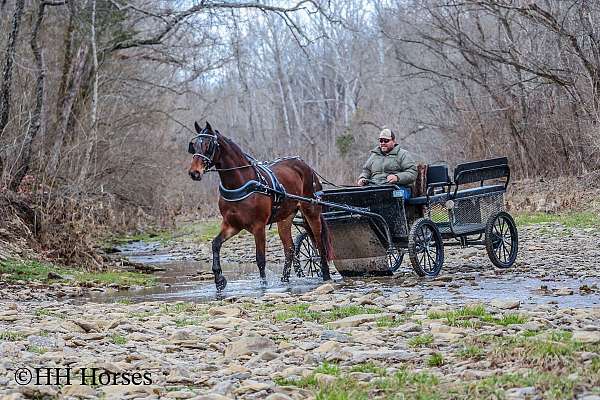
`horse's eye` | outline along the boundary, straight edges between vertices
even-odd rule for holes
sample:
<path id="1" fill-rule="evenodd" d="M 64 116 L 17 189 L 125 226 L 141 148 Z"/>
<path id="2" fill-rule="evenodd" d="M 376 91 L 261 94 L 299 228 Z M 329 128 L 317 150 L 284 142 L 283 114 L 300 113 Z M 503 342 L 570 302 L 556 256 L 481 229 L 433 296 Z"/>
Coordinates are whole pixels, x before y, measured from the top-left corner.
<path id="1" fill-rule="evenodd" d="M 191 142 L 190 142 L 188 147 L 188 151 L 190 154 L 194 154 L 196 153 L 195 151 L 194 144 Z"/>

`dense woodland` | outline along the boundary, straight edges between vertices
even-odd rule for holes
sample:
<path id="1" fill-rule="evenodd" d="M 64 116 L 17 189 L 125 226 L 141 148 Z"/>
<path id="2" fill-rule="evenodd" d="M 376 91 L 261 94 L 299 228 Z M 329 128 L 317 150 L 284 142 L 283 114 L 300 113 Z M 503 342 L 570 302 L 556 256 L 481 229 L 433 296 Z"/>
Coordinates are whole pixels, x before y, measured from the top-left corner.
<path id="1" fill-rule="evenodd" d="M 297 154 L 331 180 L 341 183 L 353 183 L 379 129 L 387 125 L 397 133 L 401 144 L 423 162 L 446 160 L 452 165 L 458 161 L 508 155 L 516 177 L 533 177 L 583 174 L 599 167 L 600 53 L 600 4 L 593 0 L 367 0 L 263 1 L 249 2 L 201 0 L 0 0 L 0 185 L 7 191 L 36 191 L 63 196 L 107 196 L 148 213 L 200 211 L 207 213 L 214 209 L 216 178 L 196 184 L 186 176 L 190 158 L 186 151 L 195 120 L 207 121 L 261 160 Z"/>

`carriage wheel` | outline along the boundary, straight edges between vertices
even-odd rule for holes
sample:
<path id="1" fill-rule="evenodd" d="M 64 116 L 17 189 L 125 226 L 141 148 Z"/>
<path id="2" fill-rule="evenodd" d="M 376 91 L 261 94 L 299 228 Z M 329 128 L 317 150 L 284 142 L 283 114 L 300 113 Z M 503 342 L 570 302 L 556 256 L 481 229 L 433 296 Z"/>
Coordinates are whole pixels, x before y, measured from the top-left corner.
<path id="1" fill-rule="evenodd" d="M 387 254 L 387 257 L 388 267 L 391 272 L 396 272 L 400 267 L 402 263 L 404 255 L 404 251 L 395 248 L 392 252 Z"/>
<path id="2" fill-rule="evenodd" d="M 419 218 L 412 226 L 409 233 L 408 251 L 412 266 L 414 271 L 420 276 L 434 277 L 438 275 L 443 265 L 444 257 L 443 241 L 440 233 L 435 223 L 428 219 L 424 218 Z"/>
<path id="3" fill-rule="evenodd" d="M 294 271 L 298 277 L 305 277 L 307 276 L 312 277 L 321 277 L 321 259 L 317 250 L 314 246 L 307 232 L 303 232 L 294 239 Z"/>
<path id="4" fill-rule="evenodd" d="M 494 265 L 500 268 L 508 268 L 512 266 L 516 258 L 518 250 L 518 234 L 515 222 L 511 216 L 507 213 L 502 211 L 491 216 L 487 221 L 485 233 L 485 242 L 487 254 Z"/>

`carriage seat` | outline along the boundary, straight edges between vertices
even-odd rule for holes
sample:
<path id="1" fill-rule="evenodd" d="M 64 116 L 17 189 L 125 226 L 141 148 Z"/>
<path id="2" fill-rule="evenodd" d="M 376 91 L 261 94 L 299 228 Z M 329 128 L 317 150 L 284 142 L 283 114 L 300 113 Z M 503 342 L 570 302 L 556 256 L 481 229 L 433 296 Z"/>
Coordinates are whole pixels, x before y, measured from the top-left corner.
<path id="1" fill-rule="evenodd" d="M 444 201 L 447 196 L 446 190 L 452 183 L 449 176 L 447 164 L 422 165 L 422 164 L 417 167 L 418 174 L 415 184 L 414 196 L 407 201 L 407 204 L 418 205 L 422 205 L 427 204 L 427 194 L 429 194 L 429 200 L 435 202 Z"/>
<path id="2" fill-rule="evenodd" d="M 457 165 L 454 171 L 454 176 L 453 183 L 449 178 L 447 165 L 430 165 L 426 166 L 426 179 L 425 184 L 421 184 L 421 188 L 427 188 L 418 195 L 407 201 L 407 204 L 416 205 L 424 205 L 428 203 L 439 203 L 450 200 L 482 195 L 499 192 L 505 192 L 510 178 L 510 169 L 508 165 L 508 161 L 506 157 L 497 158 L 465 163 Z M 480 183 L 479 187 L 463 189 L 459 189 L 463 185 L 472 184 L 475 183 Z M 450 186 L 454 186 L 454 190 L 450 190 Z M 504 181 L 498 184 L 498 180 Z M 419 175 L 416 180 L 419 182 Z"/>

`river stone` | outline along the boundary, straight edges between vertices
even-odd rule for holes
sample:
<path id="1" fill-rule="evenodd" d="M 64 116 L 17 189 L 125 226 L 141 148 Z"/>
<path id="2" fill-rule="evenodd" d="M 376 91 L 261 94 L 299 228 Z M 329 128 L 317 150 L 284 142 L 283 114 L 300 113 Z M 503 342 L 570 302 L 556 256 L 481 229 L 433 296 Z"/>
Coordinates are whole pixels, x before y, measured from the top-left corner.
<path id="1" fill-rule="evenodd" d="M 215 334 L 210 336 L 206 339 L 206 343 L 226 343 L 230 342 L 230 340 L 227 336 L 220 334 Z"/>
<path id="2" fill-rule="evenodd" d="M 329 341 L 330 340 L 345 343 L 349 341 L 349 335 L 339 332 L 330 330 L 326 330 L 324 331 L 323 331 L 320 337 L 321 340 Z"/>
<path id="3" fill-rule="evenodd" d="M 47 348 L 62 348 L 65 346 L 65 342 L 63 339 L 43 336 L 31 335 L 27 339 L 30 344 L 34 346 L 42 347 Z"/>
<path id="4" fill-rule="evenodd" d="M 406 305 L 400 304 L 393 304 L 385 308 L 389 311 L 396 313 L 403 313 L 405 312 L 407 308 Z"/>
<path id="5" fill-rule="evenodd" d="M 364 351 L 355 351 L 351 352 L 351 359 L 353 363 L 362 363 L 371 360 L 400 361 L 408 361 L 414 359 L 416 355 L 403 350 L 368 350 Z"/>
<path id="6" fill-rule="evenodd" d="M 257 392 L 265 390 L 268 390 L 271 386 L 265 383 L 255 381 L 251 380 L 247 380 L 242 382 L 241 386 L 235 389 L 234 389 L 233 393 L 237 395 L 242 395 L 248 393 Z"/>
<path id="7" fill-rule="evenodd" d="M 337 377 L 328 374 L 318 373 L 314 375 L 315 380 L 317 381 L 320 386 L 328 386 L 333 384 L 337 381 Z"/>
<path id="8" fill-rule="evenodd" d="M 235 328 L 247 323 L 247 321 L 243 319 L 232 317 L 223 317 L 221 318 L 217 318 L 213 320 L 208 321 L 204 323 L 204 326 L 218 330 L 228 328 Z"/>
<path id="9" fill-rule="evenodd" d="M 221 306 L 210 308 L 207 313 L 212 316 L 236 317 L 240 317 L 243 312 L 241 308 L 237 306 L 231 305 Z"/>
<path id="10" fill-rule="evenodd" d="M 82 328 L 86 333 L 93 332 L 99 332 L 100 330 L 98 324 L 92 321 L 83 320 L 79 319 L 75 319 L 70 321 Z"/>
<path id="11" fill-rule="evenodd" d="M 353 343 L 368 345 L 373 345 L 378 346 L 383 345 L 386 343 L 380 339 L 371 332 L 365 331 L 354 331 L 351 335 Z"/>
<path id="12" fill-rule="evenodd" d="M 62 330 L 69 333 L 83 333 L 87 332 L 80 326 L 71 321 L 63 321 L 60 325 L 61 330 Z"/>
<path id="13" fill-rule="evenodd" d="M 373 373 L 355 372 L 351 372 L 349 375 L 352 380 L 367 382 L 371 381 L 375 375 Z"/>
<path id="14" fill-rule="evenodd" d="M 412 322 L 408 322 L 397 327 L 396 329 L 401 332 L 407 333 L 412 332 L 418 332 L 422 331 L 422 326 L 416 323 Z"/>
<path id="15" fill-rule="evenodd" d="M 600 331 L 585 331 L 579 330 L 581 331 L 574 331 L 573 334 L 572 338 L 573 340 L 585 343 L 596 343 L 600 342 Z"/>
<path id="16" fill-rule="evenodd" d="M 277 347 L 275 343 L 270 339 L 266 337 L 256 336 L 246 336 L 228 344 L 225 350 L 225 357 L 230 358 L 236 358 L 242 355 L 248 355 L 265 352 L 266 351 L 276 351 Z"/>
<path id="17" fill-rule="evenodd" d="M 186 369 L 180 366 L 178 366 L 171 369 L 170 374 L 167 376 L 166 381 L 168 383 L 191 383 L 195 381 L 191 376 L 190 372 Z"/>
<path id="18" fill-rule="evenodd" d="M 84 398 L 84 399 L 96 397 L 96 391 L 89 386 L 85 385 L 67 385 L 62 389 L 61 393 L 63 396 L 68 397 Z"/>
<path id="19" fill-rule="evenodd" d="M 319 347 L 313 350 L 315 353 L 324 353 L 339 352 L 341 348 L 340 344 L 338 342 L 334 341 L 327 341 L 323 343 L 319 346 Z"/>
<path id="20" fill-rule="evenodd" d="M 284 394 L 280 393 L 273 393 L 271 394 L 264 399 L 266 400 L 293 400 L 292 398 Z"/>
<path id="21" fill-rule="evenodd" d="M 311 312 L 321 312 L 330 311 L 334 309 L 334 306 L 331 304 L 314 304 L 310 306 L 309 305 L 308 311 Z"/>
<path id="22" fill-rule="evenodd" d="M 556 290 L 555 289 L 554 294 L 560 296 L 564 296 L 573 295 L 574 291 L 573 289 L 569 288 L 560 288 Z"/>
<path id="23" fill-rule="evenodd" d="M 449 333 L 461 335 L 465 335 L 465 330 L 461 328 L 457 327 L 452 327 L 444 324 L 436 323 L 431 323 L 429 327 L 430 327 L 431 333 L 435 335 L 435 334 L 444 333 Z"/>
<path id="24" fill-rule="evenodd" d="M 344 318 L 330 323 L 331 326 L 335 328 L 352 327 L 356 327 L 362 324 L 376 321 L 382 318 L 392 317 L 393 319 L 394 314 L 390 313 L 379 313 L 375 314 L 364 314 L 356 315 Z"/>
<path id="25" fill-rule="evenodd" d="M 335 291 L 335 287 L 331 284 L 327 283 L 320 286 L 311 291 L 310 294 L 315 294 L 319 295 L 332 293 Z"/>
<path id="26" fill-rule="evenodd" d="M 463 338 L 464 336 L 463 334 L 444 332 L 432 332 L 432 334 L 436 340 L 442 341 L 445 342 L 454 342 L 459 340 Z"/>
<path id="27" fill-rule="evenodd" d="M 497 300 L 492 300 L 491 305 L 492 306 L 499 309 L 518 309 L 520 306 L 520 301 L 515 299 L 502 300 L 496 299 Z"/>
<path id="28" fill-rule="evenodd" d="M 508 399 L 523 399 L 535 395 L 537 391 L 535 387 L 522 387 L 520 388 L 512 388 L 505 391 L 505 394 Z"/>
<path id="29" fill-rule="evenodd" d="M 183 399 L 188 399 L 194 397 L 195 395 L 193 392 L 184 390 L 178 390 L 180 391 L 175 391 L 169 392 L 162 397 L 166 398 Z"/>
<path id="30" fill-rule="evenodd" d="M 119 400 L 128 397 L 145 397 L 155 394 L 156 387 L 140 385 L 107 385 L 100 388 L 104 392 L 106 400 L 113 400 L 111 399 Z"/>

